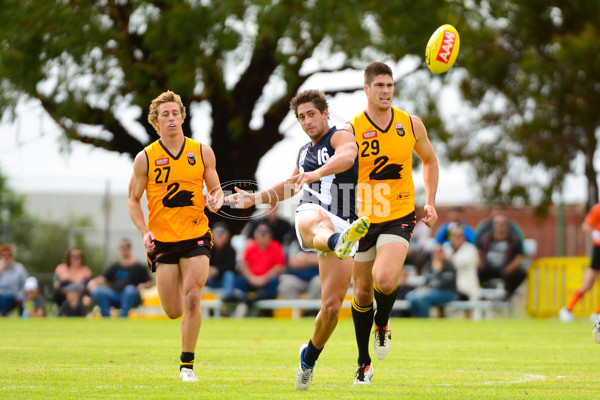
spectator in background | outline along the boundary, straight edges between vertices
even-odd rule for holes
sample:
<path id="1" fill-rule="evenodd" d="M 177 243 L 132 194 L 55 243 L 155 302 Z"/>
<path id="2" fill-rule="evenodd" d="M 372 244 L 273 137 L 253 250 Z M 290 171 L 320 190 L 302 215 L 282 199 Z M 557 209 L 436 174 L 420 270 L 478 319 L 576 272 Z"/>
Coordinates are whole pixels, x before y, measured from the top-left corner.
<path id="1" fill-rule="evenodd" d="M 214 241 L 209 264 L 208 278 L 205 286 L 213 288 L 221 288 L 223 292 L 223 297 L 228 297 L 231 293 L 235 283 L 235 272 L 237 260 L 236 250 L 231 245 L 230 241 L 231 237 L 231 233 L 226 224 L 222 222 L 218 222 L 211 229 Z"/>
<path id="2" fill-rule="evenodd" d="M 25 297 L 23 288 L 28 275 L 25 268 L 21 263 L 15 262 L 13 247 L 9 244 L 4 244 L 0 245 L 0 316 L 4 317 L 18 305 Z"/>
<path id="3" fill-rule="evenodd" d="M 408 293 L 415 289 L 415 286 L 410 283 L 409 277 L 416 272 L 416 268 L 411 265 L 404 265 L 400 273 L 399 278 L 397 292 L 397 300 L 405 300 Z M 412 317 L 410 310 L 403 309 L 401 310 L 393 310 L 391 316 L 396 317 Z"/>
<path id="4" fill-rule="evenodd" d="M 302 250 L 297 242 L 293 242 L 290 247 L 288 262 L 285 272 L 280 276 L 278 290 L 279 295 L 288 299 L 300 299 L 302 294 L 306 294 L 306 298 L 311 299 L 319 299 L 321 296 L 321 283 L 319 273 L 319 258 L 316 252 Z"/>
<path id="5" fill-rule="evenodd" d="M 479 255 L 477 247 L 466 240 L 464 226 L 457 225 L 450 233 L 450 241 L 443 245 L 446 258 L 451 261 L 456 271 L 456 281 L 457 291 L 461 300 L 467 300 L 474 301 L 478 299 L 480 290 L 480 286 L 478 277 Z"/>
<path id="6" fill-rule="evenodd" d="M 443 307 L 446 303 L 457 299 L 456 286 L 456 272 L 451 262 L 445 259 L 444 253 L 441 245 L 437 244 L 432 250 L 430 260 L 425 264 L 424 269 L 425 282 L 424 285 L 408 293 L 406 297 L 410 304 L 411 313 L 414 317 L 423 318 L 428 318 L 430 307 L 433 306 Z"/>
<path id="7" fill-rule="evenodd" d="M 480 264 L 478 268 L 478 275 L 480 284 L 485 287 L 489 287 L 491 282 L 496 279 L 502 279 L 507 295 L 507 299 L 511 297 L 519 285 L 524 281 L 526 274 L 522 269 L 523 255 L 524 253 L 521 241 L 517 234 L 509 228 L 509 219 L 501 213 L 493 217 L 493 223 L 492 230 L 484 233 L 478 240 L 478 246 L 480 254 Z"/>
<path id="8" fill-rule="evenodd" d="M 265 224 L 259 224 L 255 230 L 254 235 L 254 239 L 245 248 L 240 267 L 240 275 L 236 276 L 235 287 L 231 295 L 224 299 L 224 301 L 243 302 L 252 300 L 269 299 L 274 299 L 277 295 L 278 278 L 283 270 L 286 263 L 282 245 L 272 238 L 270 228 Z M 249 293 L 254 291 L 254 295 L 250 299 Z"/>
<path id="9" fill-rule="evenodd" d="M 153 286 L 153 282 L 148 272 L 148 268 L 136 261 L 132 254 L 131 243 L 128 239 L 122 239 L 119 244 L 119 251 L 120 255 L 119 260 L 110 266 L 102 275 L 95 278 L 89 282 L 88 287 L 94 301 L 100 308 L 103 317 L 110 317 L 110 306 L 120 308 L 119 317 L 127 317 L 131 308 L 139 306 L 141 300 L 140 291 L 149 288 Z"/>
<path id="10" fill-rule="evenodd" d="M 582 230 L 591 237 L 593 247 L 591 257 L 591 265 L 585 272 L 582 284 L 575 290 L 566 306 L 562 307 L 559 313 L 560 320 L 564 322 L 570 322 L 574 319 L 572 312 L 575 306 L 587 291 L 592 289 L 600 273 L 600 203 L 593 206 L 587 214 L 582 225 Z M 595 312 L 600 315 L 600 304 Z M 592 315 L 591 319 L 597 319 L 598 315 Z"/>
<path id="11" fill-rule="evenodd" d="M 66 295 L 66 299 L 61 305 L 58 313 L 59 317 L 82 317 L 86 316 L 87 312 L 87 308 L 83 303 L 80 294 L 83 290 L 80 284 L 74 283 L 64 287 L 64 291 Z"/>
<path id="12" fill-rule="evenodd" d="M 85 265 L 85 257 L 82 249 L 75 247 L 67 250 L 64 262 L 58 265 L 55 269 L 53 280 L 54 294 L 53 301 L 60 307 L 65 300 L 66 296 L 64 288 L 69 285 L 74 283 L 78 284 L 81 289 L 80 296 L 87 305 L 92 304 L 89 298 L 83 299 L 86 285 L 92 279 L 93 274 L 90 268 Z"/>
<path id="13" fill-rule="evenodd" d="M 269 208 L 265 217 L 255 220 L 250 220 L 248 224 L 246 236 L 248 240 L 254 240 L 254 233 L 257 227 L 262 224 L 266 224 L 269 228 L 271 232 L 272 238 L 284 246 L 286 246 L 295 238 L 295 233 L 292 225 L 286 220 L 280 217 L 277 211 L 278 208 L 277 203 L 272 203 L 268 205 Z"/>
<path id="14" fill-rule="evenodd" d="M 25 299 L 22 304 L 23 309 L 22 314 L 22 318 L 29 318 L 44 317 L 46 316 L 45 301 L 43 297 L 40 293 L 40 289 L 38 281 L 35 277 L 31 276 L 26 279 L 24 286 Z"/>
<path id="15" fill-rule="evenodd" d="M 463 228 L 463 234 L 466 240 L 470 243 L 475 244 L 477 237 L 474 229 L 463 220 L 463 207 L 453 207 L 448 214 L 449 221 L 442 224 L 436 233 L 435 238 L 435 242 L 439 244 L 443 244 L 450 241 L 450 234 L 455 227 L 460 226 Z"/>
<path id="16" fill-rule="evenodd" d="M 416 272 L 419 273 L 422 269 L 424 263 L 428 260 L 429 256 L 430 245 L 432 240 L 432 231 L 421 219 L 426 216 L 422 206 L 416 206 L 415 209 L 416 218 L 417 222 L 413 231 L 413 234 L 410 241 L 407 255 L 405 265 L 412 265 L 416 268 Z"/>

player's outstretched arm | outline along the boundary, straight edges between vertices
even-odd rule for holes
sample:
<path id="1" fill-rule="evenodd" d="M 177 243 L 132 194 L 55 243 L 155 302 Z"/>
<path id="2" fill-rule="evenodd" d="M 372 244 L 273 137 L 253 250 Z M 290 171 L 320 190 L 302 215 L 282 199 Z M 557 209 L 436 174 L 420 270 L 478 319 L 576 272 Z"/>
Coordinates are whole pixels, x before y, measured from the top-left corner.
<path id="1" fill-rule="evenodd" d="M 439 170 L 437 157 L 428 138 L 426 128 L 420 119 L 415 116 L 411 116 L 413 126 L 416 139 L 415 150 L 418 156 L 423 163 L 423 175 L 426 200 L 424 208 L 425 214 L 422 220 L 429 228 L 433 227 L 437 221 L 438 217 L 435 208 L 435 199 L 437 190 L 439 175 Z"/>
<path id="2" fill-rule="evenodd" d="M 224 199 L 224 194 L 220 185 L 219 177 L 216 168 L 216 158 L 212 148 L 203 144 L 202 147 L 202 155 L 205 167 L 204 174 L 204 180 L 206 184 L 207 192 L 205 206 L 212 212 L 217 212 L 222 206 Z"/>
<path id="3" fill-rule="evenodd" d="M 147 251 L 150 252 L 154 250 L 154 233 L 149 230 L 146 224 L 144 215 L 141 204 L 141 198 L 145 190 L 148 179 L 147 158 L 145 151 L 141 151 L 134 159 L 133 172 L 129 185 L 128 200 L 128 209 L 130 217 L 140 233 L 143 239 Z"/>
<path id="4" fill-rule="evenodd" d="M 284 200 L 293 196 L 297 191 L 294 184 L 295 180 L 294 177 L 298 175 L 297 162 L 291 177 L 286 180 L 278 183 L 268 189 L 256 192 L 248 192 L 236 187 L 234 189 L 236 193 L 225 197 L 225 202 L 234 203 L 236 208 L 248 208 L 254 205 L 275 203 Z"/>

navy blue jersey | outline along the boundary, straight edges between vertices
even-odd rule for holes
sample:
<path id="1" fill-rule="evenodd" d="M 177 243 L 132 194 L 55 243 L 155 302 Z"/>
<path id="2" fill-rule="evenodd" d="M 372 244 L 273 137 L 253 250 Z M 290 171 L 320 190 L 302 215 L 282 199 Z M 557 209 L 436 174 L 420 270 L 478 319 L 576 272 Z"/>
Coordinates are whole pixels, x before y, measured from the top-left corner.
<path id="1" fill-rule="evenodd" d="M 335 175 L 324 176 L 319 180 L 309 184 L 305 184 L 300 204 L 318 204 L 333 214 L 345 220 L 353 221 L 357 219 L 356 196 L 356 189 L 358 174 L 358 160 L 356 159 L 354 164 L 350 169 Z M 324 165 L 335 152 L 331 144 L 331 137 L 338 130 L 333 126 L 314 146 L 311 141 L 300 148 L 298 156 L 298 168 L 300 173 L 313 171 Z"/>

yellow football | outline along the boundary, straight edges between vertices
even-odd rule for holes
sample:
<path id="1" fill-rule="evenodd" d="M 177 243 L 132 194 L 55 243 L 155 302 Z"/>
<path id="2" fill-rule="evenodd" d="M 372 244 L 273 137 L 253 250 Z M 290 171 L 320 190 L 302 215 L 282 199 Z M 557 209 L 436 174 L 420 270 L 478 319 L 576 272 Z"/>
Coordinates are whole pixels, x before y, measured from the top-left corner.
<path id="1" fill-rule="evenodd" d="M 455 61 L 459 52 L 460 40 L 457 30 L 451 24 L 444 24 L 437 29 L 432 35 L 427 43 L 425 57 L 427 65 L 430 71 L 436 74 L 440 74 L 445 72 L 451 68 Z"/>

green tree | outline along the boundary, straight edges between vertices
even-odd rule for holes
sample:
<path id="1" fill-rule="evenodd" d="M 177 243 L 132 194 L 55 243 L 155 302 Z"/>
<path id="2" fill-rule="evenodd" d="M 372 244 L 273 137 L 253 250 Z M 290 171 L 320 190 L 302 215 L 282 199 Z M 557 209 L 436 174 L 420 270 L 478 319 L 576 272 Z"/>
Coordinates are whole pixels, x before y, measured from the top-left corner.
<path id="1" fill-rule="evenodd" d="M 8 185 L 8 178 L 0 171 L 0 225 L 1 229 L 0 234 L 0 242 L 12 242 L 13 238 L 11 232 L 11 227 L 24 217 L 25 213 L 24 208 L 25 197 L 14 192 Z"/>
<path id="2" fill-rule="evenodd" d="M 576 172 L 577 160 L 583 160 L 588 192 L 587 207 L 598 202 L 597 172 L 594 163 L 598 142 L 597 135 L 600 124 L 600 58 L 597 54 L 600 34 L 600 1 L 493 0 L 472 2 L 474 8 L 465 11 L 469 16 L 458 26 L 463 38 L 471 38 L 461 50 L 460 64 L 469 72 L 463 76 L 460 86 L 465 99 L 476 109 L 475 116 L 466 123 L 454 125 L 456 134 L 448 137 L 448 154 L 451 160 L 467 161 L 474 167 L 478 181 L 482 186 L 483 197 L 489 201 L 535 203 L 545 210 L 552 202 L 552 196 L 561 192 L 567 174 Z"/>
<path id="3" fill-rule="evenodd" d="M 101 273 L 103 269 L 102 258 L 102 250 L 101 246 L 90 244 L 81 230 L 72 232 L 72 227 L 91 227 L 91 220 L 87 218 L 72 218 L 62 223 L 50 223 L 28 215 L 25 209 L 25 196 L 17 194 L 8 184 L 8 178 L 0 172 L 0 226 L 1 242 L 11 243 L 16 247 L 17 253 L 16 257 L 18 261 L 24 264 L 30 274 L 52 274 L 56 266 L 64 260 L 64 256 L 70 244 L 74 245 L 82 249 L 86 255 L 88 265 L 97 273 Z"/>
<path id="4" fill-rule="evenodd" d="M 211 121 L 201 121 L 204 126 L 210 125 L 211 145 L 215 151 L 221 180 L 252 180 L 260 158 L 283 137 L 279 128 L 288 111 L 288 101 L 311 77 L 323 76 L 347 69 L 361 70 L 371 60 L 397 60 L 410 54 L 422 57 L 428 37 L 438 25 L 446 21 L 448 4 L 430 0 L 416 1 L 252 0 L 188 1 L 98 0 L 72 0 L 56 2 L 41 0 L 4 0 L 0 17 L 0 110 L 10 110 L 22 95 L 38 100 L 48 114 L 63 130 L 67 138 L 133 156 L 157 136 L 146 120 L 148 103 L 161 92 L 170 89 L 180 94 L 191 113 L 201 105 L 210 110 Z M 128 106 L 139 113 L 135 126 L 125 126 L 118 113 Z M 363 82 L 349 82 L 331 90 L 329 94 L 360 90 Z M 187 118 L 183 129 L 189 136 L 191 118 Z M 423 61 L 416 68 L 425 68 Z"/>

